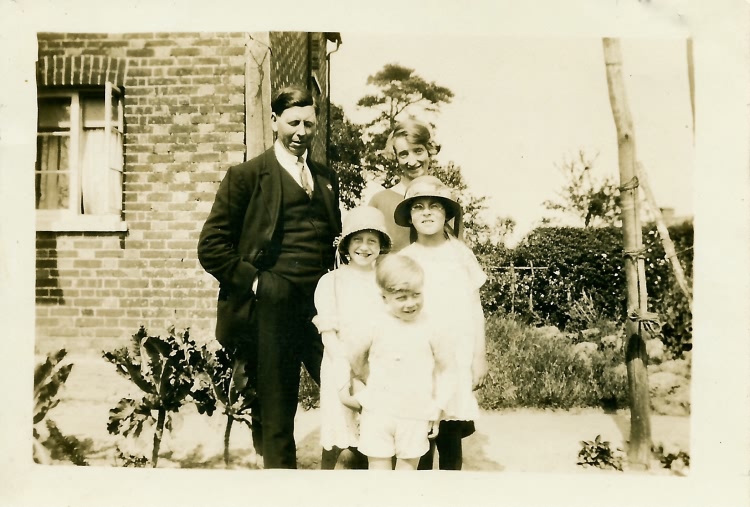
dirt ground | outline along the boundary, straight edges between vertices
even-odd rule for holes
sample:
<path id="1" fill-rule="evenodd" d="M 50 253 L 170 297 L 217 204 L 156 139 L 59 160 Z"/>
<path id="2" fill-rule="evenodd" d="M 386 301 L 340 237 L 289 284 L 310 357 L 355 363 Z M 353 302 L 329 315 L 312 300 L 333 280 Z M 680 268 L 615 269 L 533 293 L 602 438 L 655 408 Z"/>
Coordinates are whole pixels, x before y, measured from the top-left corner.
<path id="1" fill-rule="evenodd" d="M 606 413 L 594 408 L 575 411 L 523 410 L 484 412 L 476 424 L 477 432 L 464 440 L 464 469 L 472 471 L 579 473 L 594 473 L 595 469 L 585 469 L 576 464 L 581 440 L 592 440 L 599 434 L 615 448 L 624 449 L 629 432 L 630 418 L 628 412 Z M 48 417 L 56 422 L 63 433 L 94 441 L 86 456 L 93 466 L 119 466 L 115 458 L 117 445 L 135 454 L 150 455 L 151 439 L 145 432 L 137 441 L 109 434 L 106 429 L 109 410 L 124 396 L 138 396 L 137 389 L 114 372 L 114 367 L 96 355 L 72 355 L 67 358 L 75 365 L 62 393 L 60 404 L 49 413 Z M 224 468 L 223 449 L 224 417 L 218 412 L 212 416 L 200 415 L 191 405 L 182 409 L 174 419 L 172 432 L 165 432 L 159 459 L 159 467 L 190 468 Z M 299 467 L 306 469 L 320 468 L 319 412 L 299 409 L 295 431 L 298 448 Z M 689 452 L 689 417 L 667 416 L 652 416 L 652 441 Z M 234 424 L 231 437 L 231 468 L 252 468 L 256 458 L 252 449 L 249 429 L 245 425 Z M 655 460 L 649 473 L 658 475 L 675 473 L 662 469 Z"/>

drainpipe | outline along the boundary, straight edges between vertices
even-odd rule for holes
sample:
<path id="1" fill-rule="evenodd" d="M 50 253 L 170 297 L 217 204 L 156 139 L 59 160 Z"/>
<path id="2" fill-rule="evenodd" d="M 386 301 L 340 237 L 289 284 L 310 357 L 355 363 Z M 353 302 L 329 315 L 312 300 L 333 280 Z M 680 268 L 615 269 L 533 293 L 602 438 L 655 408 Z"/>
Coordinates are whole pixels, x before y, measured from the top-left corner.
<path id="1" fill-rule="evenodd" d="M 326 75 L 327 101 L 327 121 L 328 123 L 326 131 L 326 162 L 328 165 L 329 159 L 331 130 L 330 126 L 331 122 L 331 60 L 330 55 L 339 50 L 342 42 L 340 35 L 336 41 L 336 48 L 326 54 L 327 76 Z"/>

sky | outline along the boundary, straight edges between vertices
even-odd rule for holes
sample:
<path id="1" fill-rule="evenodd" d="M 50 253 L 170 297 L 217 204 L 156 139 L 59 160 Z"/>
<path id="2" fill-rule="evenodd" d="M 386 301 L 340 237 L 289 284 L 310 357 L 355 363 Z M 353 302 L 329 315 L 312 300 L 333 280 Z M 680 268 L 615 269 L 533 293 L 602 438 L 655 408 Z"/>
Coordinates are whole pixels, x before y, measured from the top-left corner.
<path id="1" fill-rule="evenodd" d="M 518 222 L 515 241 L 550 214 L 541 204 L 547 199 L 554 199 L 564 180 L 556 167 L 582 150 L 590 157 L 596 157 L 594 168 L 597 178 L 612 177 L 618 182 L 617 139 L 609 101 L 601 39 L 592 37 L 475 36 L 463 34 L 399 34 L 342 32 L 343 45 L 332 56 L 331 97 L 356 124 L 369 120 L 370 114 L 356 106 L 357 99 L 373 90 L 366 85 L 367 78 L 390 62 L 413 68 L 421 77 L 453 90 L 455 97 L 433 120 L 436 125 L 435 138 L 443 146 L 437 160 L 459 164 L 473 194 L 488 196 L 489 216 L 512 217 Z M 677 215 L 693 215 L 693 139 L 685 38 L 659 39 L 622 39 L 622 51 L 626 93 L 633 119 L 637 154 L 648 174 L 659 207 L 673 207 Z"/>

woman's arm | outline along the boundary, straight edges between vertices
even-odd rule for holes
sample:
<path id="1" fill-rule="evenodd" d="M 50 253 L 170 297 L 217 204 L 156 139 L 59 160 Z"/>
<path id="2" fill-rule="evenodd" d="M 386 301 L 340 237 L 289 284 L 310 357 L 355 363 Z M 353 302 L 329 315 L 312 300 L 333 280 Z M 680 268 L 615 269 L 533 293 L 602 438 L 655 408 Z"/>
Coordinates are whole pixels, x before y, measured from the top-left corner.
<path id="1" fill-rule="evenodd" d="M 474 312 L 473 316 L 475 331 L 474 352 L 472 364 L 472 386 L 474 390 L 481 388 L 485 383 L 487 372 L 486 348 L 485 321 L 478 289 L 473 295 L 473 300 L 472 305 Z"/>

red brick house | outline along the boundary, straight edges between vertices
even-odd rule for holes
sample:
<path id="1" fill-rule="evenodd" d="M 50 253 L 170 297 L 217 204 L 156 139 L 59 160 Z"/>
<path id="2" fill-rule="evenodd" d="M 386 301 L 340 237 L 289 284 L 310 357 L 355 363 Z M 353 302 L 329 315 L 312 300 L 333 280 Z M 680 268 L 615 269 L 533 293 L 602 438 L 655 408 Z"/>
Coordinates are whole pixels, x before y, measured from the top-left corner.
<path id="1" fill-rule="evenodd" d="M 37 71 L 38 111 L 36 181 L 36 331 L 38 352 L 64 346 L 70 350 L 99 350 L 118 346 L 142 324 L 153 333 L 162 335 L 169 326 L 190 327 L 193 335 L 201 340 L 213 337 L 217 284 L 199 265 L 196 253 L 198 234 L 213 202 L 214 194 L 227 168 L 259 154 L 272 144 L 270 125 L 270 96 L 288 83 L 308 87 L 321 105 L 320 126 L 311 157 L 326 162 L 328 79 L 328 53 L 342 41 L 337 33 L 309 32 L 259 32 L 253 33 L 155 33 L 105 34 L 39 33 Z"/>

